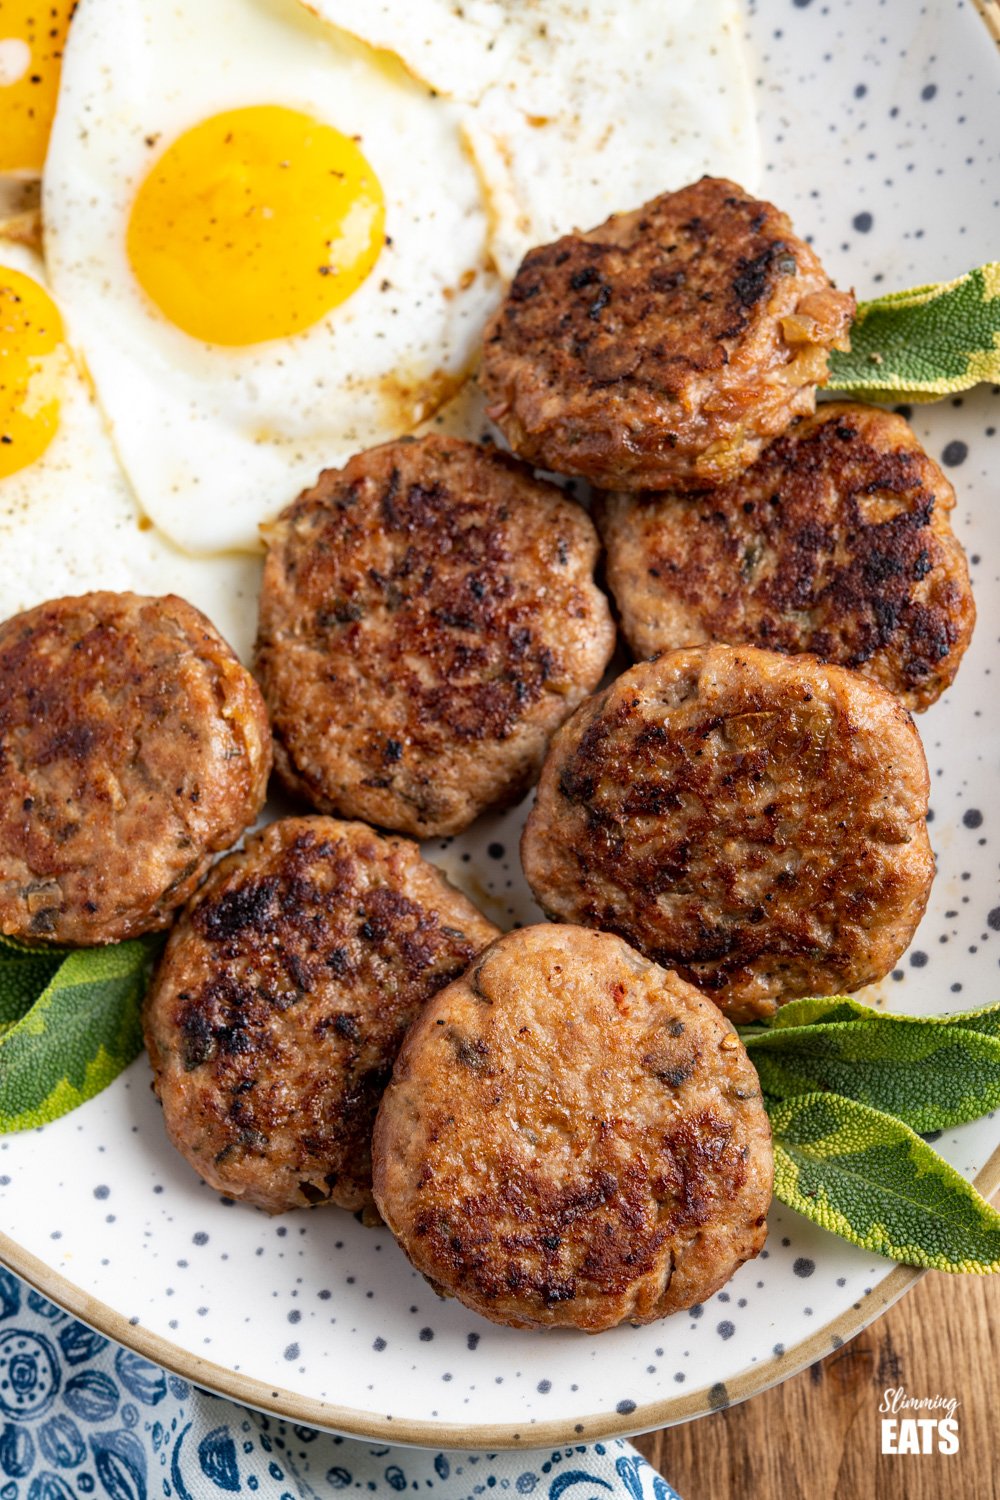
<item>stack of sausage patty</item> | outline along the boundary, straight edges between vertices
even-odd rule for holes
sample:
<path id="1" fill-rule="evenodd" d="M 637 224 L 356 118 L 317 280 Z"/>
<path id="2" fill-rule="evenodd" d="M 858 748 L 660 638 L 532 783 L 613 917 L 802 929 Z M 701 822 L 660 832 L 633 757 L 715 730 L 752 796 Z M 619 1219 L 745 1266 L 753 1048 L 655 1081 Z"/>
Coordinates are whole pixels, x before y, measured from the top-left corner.
<path id="1" fill-rule="evenodd" d="M 954 493 L 900 416 L 846 402 L 815 405 L 830 349 L 845 347 L 854 308 L 780 212 L 725 181 L 709 179 L 528 253 L 486 334 L 480 378 L 490 414 L 514 453 L 438 436 L 392 442 L 325 473 L 268 528 L 254 681 L 205 620 L 181 600 L 102 594 L 56 601 L 0 626 L 0 931 L 29 943 L 98 944 L 174 924 L 146 1003 L 146 1039 L 169 1135 L 211 1186 L 272 1212 L 330 1203 L 385 1221 L 434 1287 L 501 1323 L 599 1330 L 701 1302 L 763 1245 L 772 1180 L 770 1133 L 757 1078 L 732 1023 L 765 1017 L 794 996 L 855 990 L 887 973 L 911 939 L 932 882 L 926 761 L 913 721 L 952 681 L 975 620 L 965 561 L 948 523 Z M 486 810 L 517 801 L 540 781 L 521 847 L 526 877 L 551 922 L 503 935 L 404 838 L 454 835 Z M 271 757 L 283 785 L 307 810 L 271 823 L 205 873 L 261 812 Z M 616 615 L 637 663 L 597 692 L 615 647 L 616 624 L 594 577 L 603 541 Z M 598 530 L 581 502 L 535 469 L 588 482 Z"/>

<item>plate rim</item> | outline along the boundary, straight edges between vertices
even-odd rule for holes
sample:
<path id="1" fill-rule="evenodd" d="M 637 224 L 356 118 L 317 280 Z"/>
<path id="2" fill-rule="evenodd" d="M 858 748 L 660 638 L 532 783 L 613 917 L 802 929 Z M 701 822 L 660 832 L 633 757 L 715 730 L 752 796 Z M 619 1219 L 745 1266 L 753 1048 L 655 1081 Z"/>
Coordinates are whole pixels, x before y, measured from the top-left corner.
<path id="1" fill-rule="evenodd" d="M 281 1419 L 350 1437 L 428 1449 L 490 1450 L 531 1449 L 636 1435 L 691 1420 L 739 1403 L 791 1377 L 866 1328 L 927 1273 L 923 1269 L 896 1263 L 862 1300 L 765 1365 L 749 1367 L 725 1382 L 644 1404 L 627 1413 L 599 1412 L 536 1423 L 466 1424 L 420 1420 L 400 1420 L 305 1396 L 209 1361 L 130 1320 L 84 1290 L 0 1231 L 0 1261 L 45 1297 L 98 1332 L 178 1376 L 223 1397 Z M 1000 1144 L 971 1182 L 987 1200 L 1000 1188 Z"/>

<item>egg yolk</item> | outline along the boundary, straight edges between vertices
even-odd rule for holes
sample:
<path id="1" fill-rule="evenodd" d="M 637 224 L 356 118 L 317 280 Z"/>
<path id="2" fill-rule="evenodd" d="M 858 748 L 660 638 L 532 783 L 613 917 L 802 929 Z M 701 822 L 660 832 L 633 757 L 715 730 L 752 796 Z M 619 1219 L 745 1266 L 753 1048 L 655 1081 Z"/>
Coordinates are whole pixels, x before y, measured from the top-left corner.
<path id="1" fill-rule="evenodd" d="M 45 159 L 49 132 L 56 105 L 64 41 L 76 0 L 0 0 L 0 113 L 3 123 L 0 133 L 0 171 L 40 174 Z"/>
<path id="2" fill-rule="evenodd" d="M 287 337 L 313 325 L 352 294 L 371 272 L 384 243 L 384 199 L 379 181 L 355 141 L 304 113 L 281 106 L 255 106 L 220 113 L 188 130 L 168 147 L 140 186 L 128 223 L 127 251 L 135 275 L 148 296 L 171 322 L 198 340 L 233 346 Z"/>
<path id="3" fill-rule="evenodd" d="M 45 290 L 30 277 L 0 265 L 0 478 L 5 478 L 37 460 L 55 436 L 59 417 L 58 393 L 62 369 L 67 360 L 61 315 Z"/>

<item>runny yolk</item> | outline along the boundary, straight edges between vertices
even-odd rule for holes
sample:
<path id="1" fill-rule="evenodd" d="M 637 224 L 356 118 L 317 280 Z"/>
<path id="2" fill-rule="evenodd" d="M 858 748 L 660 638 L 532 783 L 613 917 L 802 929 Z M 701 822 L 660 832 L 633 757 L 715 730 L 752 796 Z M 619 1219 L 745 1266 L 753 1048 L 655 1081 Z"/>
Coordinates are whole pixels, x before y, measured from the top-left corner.
<path id="1" fill-rule="evenodd" d="M 140 186 L 127 227 L 127 251 L 134 273 L 145 292 L 172 323 L 198 340 L 233 346 L 290 336 L 316 323 L 357 289 L 372 270 L 384 243 L 384 199 L 379 180 L 355 142 L 334 128 L 286 106 L 263 105 L 232 110 L 214 116 L 187 130 L 164 151 Z"/>
<path id="2" fill-rule="evenodd" d="M 63 343 L 64 334 L 61 315 L 46 291 L 29 276 L 0 265 L 0 480 L 38 460 L 53 439 L 59 422 L 59 381 L 68 356 Z"/>
<path id="3" fill-rule="evenodd" d="M 75 0 L 0 0 L 0 150 L 0 171 L 40 174 L 45 159 L 49 132 L 56 105 L 64 43 Z"/>

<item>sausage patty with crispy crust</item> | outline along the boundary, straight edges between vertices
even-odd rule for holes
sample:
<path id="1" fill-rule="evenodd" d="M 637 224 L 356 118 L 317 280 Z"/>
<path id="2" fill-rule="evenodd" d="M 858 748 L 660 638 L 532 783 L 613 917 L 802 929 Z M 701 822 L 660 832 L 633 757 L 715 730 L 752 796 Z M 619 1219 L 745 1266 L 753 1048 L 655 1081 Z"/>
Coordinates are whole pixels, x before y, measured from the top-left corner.
<path id="1" fill-rule="evenodd" d="M 314 816 L 274 822 L 217 866 L 175 926 L 146 1001 L 144 1021 L 147 1045 L 170 1139 L 211 1187 L 274 1212 L 327 1201 L 351 1210 L 371 1209 L 370 1135 L 376 1108 L 406 1028 L 432 994 L 460 974 L 498 930 L 404 839 L 383 837 L 363 825 Z"/>
<path id="2" fill-rule="evenodd" d="M 616 635 L 606 599 L 592 581 L 600 544 L 590 519 L 579 505 L 504 455 L 455 438 L 431 437 L 393 442 L 354 457 L 343 470 L 327 471 L 267 529 L 267 550 L 256 661 L 274 724 L 276 763 L 285 781 L 319 810 L 357 817 L 422 837 L 456 833 L 488 807 L 515 801 L 536 778 L 549 737 L 600 679 Z"/>
<path id="3" fill-rule="evenodd" d="M 42 604 L 0 625 L 0 932 L 30 941 L 92 946 L 163 928 L 199 882 L 214 855 L 232 845 L 263 806 L 272 750 L 265 706 L 255 682 L 202 613 L 178 597 L 148 598 L 128 593 L 97 592 Z"/>
<path id="4" fill-rule="evenodd" d="M 785 1000 L 854 990 L 886 974 L 908 944 L 925 907 L 934 869 L 926 827 L 929 781 L 923 749 L 910 715 L 888 691 L 850 671 L 804 656 L 786 657 L 749 647 L 715 646 L 680 650 L 634 667 L 582 707 L 555 737 L 521 843 L 525 875 L 544 910 L 554 917 L 614 931 L 659 963 L 676 969 L 740 1022 L 769 1015 Z"/>
<path id="5" fill-rule="evenodd" d="M 374 1142 L 374 1192 L 381 1212 L 416 1267 L 437 1287 L 486 1317 L 511 1326 L 569 1326 L 595 1333 L 627 1320 L 639 1325 L 705 1300 L 763 1246 L 772 1185 L 771 1133 L 755 1070 L 735 1032 L 719 1011 L 677 976 L 650 963 L 616 937 L 576 927 L 544 925 L 510 933 L 493 944 L 464 977 L 440 992 L 422 1013 L 404 1043 L 377 1118 Z"/>
<path id="6" fill-rule="evenodd" d="M 582 234 L 572 234 L 527 254 L 504 301 L 486 331 L 481 377 L 488 410 L 517 454 L 543 468 L 579 476 L 605 489 L 706 489 L 739 474 L 794 417 L 814 410 L 816 385 L 825 383 L 829 349 L 846 347 L 854 296 L 834 290 L 813 251 L 795 235 L 786 216 L 728 181 L 708 177 Z"/>
<path id="7" fill-rule="evenodd" d="M 964 552 L 950 529 L 954 489 L 900 416 L 868 406 L 830 401 L 770 445 L 753 466 L 736 479 L 706 495 L 616 493 L 600 498 L 597 520 L 607 548 L 607 575 L 629 644 L 638 658 L 705 642 L 747 643 L 783 652 L 806 652 L 855 669 L 897 693 L 912 710 L 928 708 L 952 681 L 972 634 L 975 614 Z"/>

